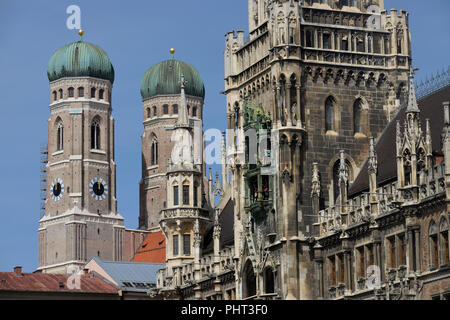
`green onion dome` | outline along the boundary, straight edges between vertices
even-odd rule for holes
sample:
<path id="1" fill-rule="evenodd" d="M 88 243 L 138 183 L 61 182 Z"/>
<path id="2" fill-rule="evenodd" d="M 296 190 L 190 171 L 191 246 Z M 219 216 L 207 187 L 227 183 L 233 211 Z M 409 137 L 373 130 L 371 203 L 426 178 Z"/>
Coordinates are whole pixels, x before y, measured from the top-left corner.
<path id="1" fill-rule="evenodd" d="M 78 41 L 62 47 L 55 52 L 49 61 L 47 71 L 49 81 L 53 81 L 67 77 L 93 77 L 101 79 L 108 80 L 112 83 L 114 82 L 114 69 L 108 56 L 101 48 L 93 44 L 81 41 Z"/>
<path id="2" fill-rule="evenodd" d="M 199 72 L 191 65 L 185 62 L 172 59 L 170 60 L 164 61 L 150 68 L 145 74 L 142 80 L 141 87 L 141 94 L 143 99 L 147 99 L 153 97 L 161 95 L 172 95 L 181 93 L 181 75 L 184 75 L 186 83 L 184 94 L 204 99 L 205 95 L 205 88 Z"/>

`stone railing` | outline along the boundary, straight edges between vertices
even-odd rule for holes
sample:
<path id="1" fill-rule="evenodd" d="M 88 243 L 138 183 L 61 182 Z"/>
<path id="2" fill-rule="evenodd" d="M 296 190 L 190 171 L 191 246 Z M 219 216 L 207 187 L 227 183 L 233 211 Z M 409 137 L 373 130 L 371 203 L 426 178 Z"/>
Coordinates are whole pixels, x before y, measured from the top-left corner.
<path id="1" fill-rule="evenodd" d="M 191 218 L 209 218 L 209 214 L 208 210 L 201 208 L 189 208 L 179 207 L 181 208 L 177 208 L 165 209 L 161 211 L 161 220 L 170 219 Z"/>
<path id="2" fill-rule="evenodd" d="M 320 229 L 320 236 L 326 236 L 338 232 L 346 228 L 360 223 L 369 222 L 380 215 L 383 215 L 400 207 L 408 198 L 409 200 L 412 187 L 399 189 L 396 181 L 390 183 L 378 188 L 376 193 L 377 201 L 377 213 L 374 217 L 371 213 L 370 202 L 370 193 L 364 193 L 348 200 L 347 204 L 344 208 L 338 205 L 326 209 L 319 212 L 319 217 L 318 222 Z M 442 163 L 431 168 L 423 170 L 419 175 L 420 176 L 418 190 L 418 202 L 423 201 L 429 198 L 445 192 L 445 164 Z"/>

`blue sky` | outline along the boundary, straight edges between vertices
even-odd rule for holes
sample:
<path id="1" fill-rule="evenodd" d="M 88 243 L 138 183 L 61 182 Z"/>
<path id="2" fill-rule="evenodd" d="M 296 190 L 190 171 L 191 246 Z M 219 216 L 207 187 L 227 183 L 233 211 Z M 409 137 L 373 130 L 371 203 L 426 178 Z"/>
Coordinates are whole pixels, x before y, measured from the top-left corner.
<path id="1" fill-rule="evenodd" d="M 138 0 L 119 1 L 105 0 L 88 1 L 44 0 L 35 1 L 13 0 L 0 0 L 0 167 L 2 171 L 0 175 L 0 271 L 11 271 L 14 266 L 21 265 L 26 272 L 33 272 L 37 267 L 37 232 L 40 215 L 40 145 L 47 141 L 47 121 L 49 114 L 49 87 L 46 71 L 48 60 L 58 48 L 79 38 L 75 31 L 66 29 L 66 8 L 73 4 L 80 6 L 82 14 L 82 27 L 86 32 L 83 40 L 99 45 L 107 52 L 115 68 L 116 76 L 113 92 L 113 115 L 116 120 L 117 191 L 119 211 L 124 217 L 128 228 L 136 228 L 138 223 L 139 205 L 139 187 L 141 161 L 142 103 L 139 91 L 142 76 L 149 67 L 170 57 L 169 48 L 176 48 L 176 58 L 191 63 L 199 70 L 205 83 L 206 93 L 204 127 L 224 129 L 226 125 L 225 114 L 225 97 L 219 93 L 223 88 L 223 55 L 225 35 L 228 31 L 242 29 L 248 31 L 247 0 L 142 1 Z M 385 0 L 386 8 L 406 9 L 410 14 L 414 64 L 421 69 L 416 76 L 420 79 L 449 65 L 450 43 L 448 33 L 450 29 L 450 2 L 446 0 L 418 1 L 402 0 Z"/>

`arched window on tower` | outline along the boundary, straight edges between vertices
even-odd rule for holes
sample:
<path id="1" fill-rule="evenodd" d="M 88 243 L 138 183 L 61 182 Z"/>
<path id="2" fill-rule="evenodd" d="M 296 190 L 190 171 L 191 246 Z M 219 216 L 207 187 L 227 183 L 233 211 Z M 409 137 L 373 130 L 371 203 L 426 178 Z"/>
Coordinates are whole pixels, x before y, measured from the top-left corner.
<path id="1" fill-rule="evenodd" d="M 169 113 L 169 106 L 167 105 L 163 105 L 163 113 L 164 115 L 168 115 Z"/>
<path id="2" fill-rule="evenodd" d="M 335 131 L 335 102 L 334 98 L 330 96 L 331 97 L 328 97 L 325 103 L 325 130 L 328 131 Z"/>
<path id="3" fill-rule="evenodd" d="M 78 98 L 84 98 L 84 87 L 79 87 L 78 90 Z"/>
<path id="4" fill-rule="evenodd" d="M 151 117 L 151 109 L 150 108 L 146 108 L 146 115 L 147 119 Z"/>
<path id="5" fill-rule="evenodd" d="M 62 151 L 64 148 L 64 128 L 63 123 L 61 119 L 58 119 L 57 122 L 57 151 Z"/>
<path id="6" fill-rule="evenodd" d="M 193 117 L 197 117 L 197 107 L 194 106 L 193 108 L 192 115 Z"/>
<path id="7" fill-rule="evenodd" d="M 55 91 L 53 91 L 53 102 L 57 101 L 57 92 Z"/>
<path id="8" fill-rule="evenodd" d="M 353 109 L 353 121 L 354 133 L 362 133 L 362 101 L 361 99 L 357 99 L 354 104 Z"/>
<path id="9" fill-rule="evenodd" d="M 188 182 L 185 182 L 183 185 L 183 194 L 182 192 L 183 200 L 183 205 L 189 205 L 190 203 L 189 195 L 190 191 L 190 187 Z"/>
<path id="10" fill-rule="evenodd" d="M 178 105 L 173 105 L 173 114 L 178 114 Z"/>
<path id="11" fill-rule="evenodd" d="M 68 96 L 69 98 L 73 98 L 74 96 L 74 89 L 75 88 L 72 87 L 68 88 Z"/>
<path id="12" fill-rule="evenodd" d="M 153 116 L 156 117 L 157 115 L 157 107 L 155 106 L 153 106 Z"/>
<path id="13" fill-rule="evenodd" d="M 151 166 L 158 165 L 158 141 L 156 136 L 154 135 L 153 135 L 151 147 Z"/>
<path id="14" fill-rule="evenodd" d="M 449 264 L 450 261 L 449 256 L 449 227 L 448 220 L 444 217 L 442 217 L 440 225 L 440 237 L 439 241 L 440 245 L 440 256 L 441 256 L 440 260 L 441 260 L 440 264 L 443 265 Z"/>
<path id="15" fill-rule="evenodd" d="M 100 136 L 100 121 L 98 117 L 94 119 L 91 125 L 91 149 L 96 150 L 100 150 L 101 146 L 100 141 L 101 134 Z"/>
<path id="16" fill-rule="evenodd" d="M 91 88 L 91 98 L 95 98 L 96 92 L 96 88 Z"/>
<path id="17" fill-rule="evenodd" d="M 105 90 L 101 89 L 99 91 L 99 99 L 102 100 L 104 99 L 104 91 Z"/>
<path id="18" fill-rule="evenodd" d="M 59 89 L 59 99 L 62 100 L 63 98 L 63 90 L 61 89 Z"/>

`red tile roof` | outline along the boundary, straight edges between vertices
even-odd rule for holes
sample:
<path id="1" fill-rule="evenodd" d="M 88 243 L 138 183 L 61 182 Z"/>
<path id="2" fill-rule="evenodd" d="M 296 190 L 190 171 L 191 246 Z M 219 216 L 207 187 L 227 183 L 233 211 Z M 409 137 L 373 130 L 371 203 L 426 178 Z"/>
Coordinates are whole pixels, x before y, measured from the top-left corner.
<path id="1" fill-rule="evenodd" d="M 118 288 L 114 285 L 108 282 L 98 275 L 96 275 L 92 278 L 88 276 L 81 276 L 80 285 L 81 289 L 76 289 L 72 290 L 68 288 L 67 281 L 70 275 L 58 274 L 28 273 L 6 272 L 0 272 L 0 291 L 42 292 L 75 293 L 91 293 L 114 294 L 118 294 Z"/>
<path id="2" fill-rule="evenodd" d="M 166 263 L 166 240 L 164 235 L 161 230 L 160 232 L 156 232 L 148 234 L 141 246 L 138 250 L 132 261 L 133 262 L 158 263 Z"/>

